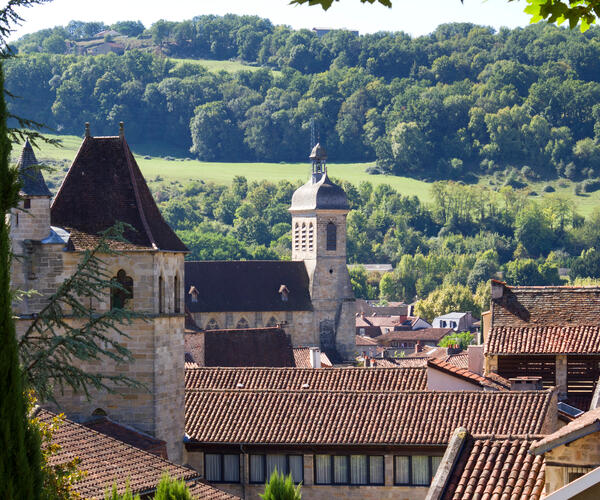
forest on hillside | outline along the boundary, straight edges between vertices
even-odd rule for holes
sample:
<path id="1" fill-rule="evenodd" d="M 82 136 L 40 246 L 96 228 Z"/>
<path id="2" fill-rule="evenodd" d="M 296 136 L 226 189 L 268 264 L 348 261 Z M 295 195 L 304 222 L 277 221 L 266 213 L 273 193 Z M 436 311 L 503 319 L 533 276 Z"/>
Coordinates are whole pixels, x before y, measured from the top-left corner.
<path id="1" fill-rule="evenodd" d="M 584 33 L 542 24 L 510 30 L 463 24 L 443 24 L 430 35 L 413 38 L 402 32 L 360 35 L 338 29 L 319 37 L 310 30 L 294 30 L 255 16 L 202 16 L 183 22 L 158 22 L 146 29 L 140 22 L 121 22 L 111 26 L 127 41 L 124 55 L 85 56 L 73 54 L 78 40 L 87 40 L 106 25 L 76 22 L 24 36 L 13 45 L 20 56 L 6 63 L 6 86 L 11 93 L 27 99 L 11 99 L 11 112 L 40 121 L 61 132 L 80 132 L 83 122 L 90 121 L 95 134 L 113 134 L 119 121 L 125 121 L 130 141 L 180 149 L 208 161 L 304 161 L 310 144 L 312 122 L 332 161 L 375 161 L 371 173 L 390 173 L 430 180 L 447 179 L 473 180 L 477 176 L 501 172 L 514 187 L 529 180 L 563 177 L 582 182 L 584 190 L 600 189 L 600 29 L 593 27 Z M 189 59 L 238 59 L 262 68 L 253 71 L 211 72 Z"/>

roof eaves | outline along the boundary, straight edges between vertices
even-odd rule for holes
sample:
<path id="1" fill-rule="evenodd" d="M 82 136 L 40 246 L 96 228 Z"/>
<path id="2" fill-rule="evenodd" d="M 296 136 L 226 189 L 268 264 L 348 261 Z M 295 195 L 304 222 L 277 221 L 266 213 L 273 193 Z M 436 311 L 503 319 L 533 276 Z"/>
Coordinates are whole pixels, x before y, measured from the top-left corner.
<path id="1" fill-rule="evenodd" d="M 600 420 L 597 419 L 589 424 L 581 428 L 573 430 L 573 431 L 554 439 L 544 442 L 540 445 L 533 444 L 530 450 L 531 454 L 540 455 L 559 446 L 567 444 L 593 433 L 600 431 Z"/>

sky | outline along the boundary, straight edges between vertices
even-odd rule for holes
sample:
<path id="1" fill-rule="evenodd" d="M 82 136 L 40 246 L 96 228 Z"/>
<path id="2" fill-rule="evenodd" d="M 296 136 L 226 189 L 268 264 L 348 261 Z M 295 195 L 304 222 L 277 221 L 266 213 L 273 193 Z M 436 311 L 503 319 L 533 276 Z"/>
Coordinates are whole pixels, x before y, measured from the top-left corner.
<path id="1" fill-rule="evenodd" d="M 290 5 L 288 0 L 88 0 L 55 0 L 48 4 L 34 6 L 20 11 L 26 22 L 15 31 L 11 39 L 16 39 L 24 34 L 59 25 L 66 25 L 70 20 L 91 21 L 102 21 L 107 24 L 122 20 L 140 20 L 147 27 L 159 19 L 181 21 L 199 15 L 210 14 L 223 15 L 227 13 L 256 15 L 269 19 L 275 24 L 285 24 L 297 29 L 319 27 L 357 29 L 361 34 L 382 31 L 404 31 L 414 36 L 429 34 L 440 24 L 452 22 L 469 22 L 498 28 L 502 26 L 512 27 L 525 26 L 529 21 L 528 16 L 524 14 L 525 0 L 464 0 L 464 5 L 458 0 L 391 0 L 394 6 L 390 9 L 378 4 L 361 4 L 359 0 L 342 0 L 335 3 L 326 13 L 320 6 Z"/>

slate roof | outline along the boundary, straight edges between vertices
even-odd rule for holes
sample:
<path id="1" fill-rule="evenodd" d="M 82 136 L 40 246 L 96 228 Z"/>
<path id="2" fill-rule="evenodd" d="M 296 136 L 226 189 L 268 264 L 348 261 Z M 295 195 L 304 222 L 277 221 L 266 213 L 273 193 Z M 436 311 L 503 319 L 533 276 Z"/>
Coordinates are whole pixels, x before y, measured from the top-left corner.
<path id="1" fill-rule="evenodd" d="M 349 210 L 348 200 L 345 192 L 342 188 L 331 181 L 326 173 L 313 173 L 308 182 L 299 188 L 293 193 L 290 211 L 296 211 L 320 209 Z"/>
<path id="2" fill-rule="evenodd" d="M 17 167 L 19 171 L 19 178 L 21 185 L 20 194 L 23 196 L 46 196 L 50 198 L 51 194 L 46 184 L 37 159 L 30 143 L 27 139 L 17 162 Z"/>
<path id="3" fill-rule="evenodd" d="M 197 302 L 193 302 L 190 294 L 186 293 L 186 306 L 191 312 L 258 311 L 306 311 L 313 310 L 309 290 L 309 278 L 304 263 L 300 261 L 187 261 L 185 265 L 185 276 L 186 292 L 193 286 L 198 290 Z M 284 301 L 279 291 L 281 285 L 286 285 L 289 291 L 288 300 Z"/>
<path id="4" fill-rule="evenodd" d="M 312 368 L 310 360 L 310 347 L 294 347 L 293 350 L 295 365 L 298 368 Z M 321 351 L 320 353 L 321 363 L 321 367 L 332 367 L 332 364 L 325 352 Z"/>
<path id="5" fill-rule="evenodd" d="M 77 154 L 52 204 L 51 211 L 51 223 L 70 232 L 70 250 L 83 250 L 91 248 L 98 243 L 98 233 L 113 226 L 117 222 L 125 222 L 133 228 L 124 230 L 124 236 L 128 243 L 114 243 L 113 248 L 121 250 L 157 250 L 181 252 L 188 252 L 187 248 L 163 219 L 149 189 L 124 137 L 85 137 Z"/>
<path id="6" fill-rule="evenodd" d="M 551 434 L 550 434 L 535 442 L 532 447 L 533 453 L 542 453 L 557 446 L 574 440 L 592 432 L 600 432 L 600 407 L 583 414 Z M 587 433 L 584 429 L 588 428 Z"/>
<path id="7" fill-rule="evenodd" d="M 448 483 L 441 497 L 442 500 L 501 499 L 521 499 L 536 500 L 542 497 L 545 481 L 545 466 L 543 457 L 530 455 L 528 451 L 535 436 L 504 437 L 493 436 L 468 436 L 459 457 L 450 475 Z"/>
<path id="8" fill-rule="evenodd" d="M 431 391 L 322 391 L 308 390 L 186 389 L 186 431 L 192 442 L 230 444 L 335 445 L 421 445 L 446 444 L 457 427 L 464 425 L 479 434 L 540 434 L 551 400 L 551 391 L 512 392 L 478 391 L 435 392 Z"/>
<path id="9" fill-rule="evenodd" d="M 104 499 L 105 489 L 116 482 L 120 493 L 124 492 L 127 478 L 133 493 L 152 492 L 166 471 L 171 477 L 189 480 L 198 478 L 199 474 L 194 470 L 178 465 L 66 419 L 65 418 L 53 435 L 53 443 L 60 445 L 61 449 L 50 457 L 50 465 L 61 464 L 76 457 L 80 458 L 80 469 L 86 471 L 87 475 L 80 481 L 75 484 L 75 490 L 83 497 L 89 499 Z M 237 498 L 226 494 L 205 484 L 205 495 L 198 498 Z M 44 423 L 51 423 L 56 414 L 39 408 L 34 415 Z"/>
<path id="10" fill-rule="evenodd" d="M 438 370 L 480 386 L 496 390 L 506 390 L 510 389 L 510 382 L 500 377 L 493 379 L 485 377 L 438 358 L 430 358 L 427 362 L 427 367 Z"/>
<path id="11" fill-rule="evenodd" d="M 285 390 L 300 391 L 311 390 L 334 391 L 374 391 L 427 390 L 426 370 L 422 368 L 352 368 L 315 369 L 311 368 L 198 368 L 186 370 L 185 376 L 186 390 L 221 390 L 242 388 L 248 390 Z"/>
<path id="12" fill-rule="evenodd" d="M 191 353 L 195 362 L 202 366 L 243 367 L 294 367 L 295 363 L 290 336 L 283 329 L 276 327 L 261 328 L 209 330 L 194 332 L 186 332 L 185 337 L 186 352 Z"/>

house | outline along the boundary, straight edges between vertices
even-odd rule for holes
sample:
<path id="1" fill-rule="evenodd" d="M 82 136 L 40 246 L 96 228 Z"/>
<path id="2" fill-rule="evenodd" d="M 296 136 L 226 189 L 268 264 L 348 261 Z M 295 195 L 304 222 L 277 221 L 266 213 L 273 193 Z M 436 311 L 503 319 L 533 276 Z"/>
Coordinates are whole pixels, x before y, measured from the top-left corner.
<path id="1" fill-rule="evenodd" d="M 346 218 L 349 208 L 345 192 L 328 178 L 326 166 L 327 155 L 323 147 L 317 144 L 310 155 L 313 165 L 311 179 L 293 194 L 290 210 L 292 217 L 292 261 L 251 261 L 199 262 L 189 261 L 185 263 L 186 308 L 199 328 L 209 330 L 253 327 L 258 328 L 280 325 L 290 335 L 293 346 L 318 346 L 333 362 L 353 359 L 355 347 L 355 301 L 346 262 Z"/>
<path id="2" fill-rule="evenodd" d="M 106 490 L 116 484 L 119 492 L 123 493 L 128 482 L 133 494 L 140 494 L 143 500 L 152 498 L 157 486 L 165 472 L 174 478 L 183 479 L 198 500 L 231 500 L 238 498 L 208 484 L 201 479 L 198 472 L 190 468 L 181 466 L 100 432 L 66 419 L 62 420 L 53 412 L 37 408 L 33 416 L 47 426 L 59 421 L 58 428 L 52 433 L 52 444 L 60 446 L 58 450 L 50 456 L 50 465 L 58 465 L 69 462 L 75 457 L 79 458 L 79 470 L 86 471 L 86 475 L 74 484 L 74 491 L 84 498 L 92 500 L 104 500 Z M 121 436 L 127 438 L 127 434 L 121 431 Z M 132 439 L 137 440 L 135 430 Z"/>
<path id="3" fill-rule="evenodd" d="M 378 345 L 384 347 L 389 350 L 396 351 L 401 351 L 407 354 L 418 352 L 425 346 L 437 346 L 440 341 L 447 335 L 453 333 L 453 330 L 448 328 L 425 328 L 417 330 L 407 330 L 393 331 L 381 335 L 375 339 Z"/>
<path id="4" fill-rule="evenodd" d="M 384 305 L 379 305 L 379 303 L 375 301 L 368 301 L 364 299 L 356 299 L 356 314 L 363 314 L 366 316 L 409 316 L 412 312 L 412 306 L 408 305 L 403 302 L 389 302 Z"/>
<path id="5" fill-rule="evenodd" d="M 379 347 L 376 340 L 368 336 L 364 335 L 356 335 L 356 351 L 359 356 L 368 357 L 377 357 L 378 355 L 383 353 L 383 349 Z"/>
<path id="6" fill-rule="evenodd" d="M 303 498 L 309 500 L 329 496 L 345 498 L 400 498 L 423 499 L 455 429 L 460 426 L 471 428 L 477 435 L 542 435 L 556 429 L 556 394 L 552 391 L 430 391 L 414 388 L 423 387 L 425 369 L 343 368 L 324 370 L 304 370 L 280 368 L 246 369 L 206 368 L 186 371 L 186 461 L 204 475 L 205 480 L 219 482 L 219 487 L 235 495 L 244 491 L 247 498 L 256 498 L 270 472 L 275 468 L 291 474 L 295 482 L 302 482 Z"/>
<path id="7" fill-rule="evenodd" d="M 53 202 L 30 144 L 26 142 L 18 163 L 22 185 L 20 207 L 10 213 L 10 234 L 13 253 L 21 257 L 12 261 L 11 278 L 14 287 L 24 290 L 36 290 L 41 292 L 13 304 L 18 335 L 24 332 L 33 318 L 47 303 L 47 299 L 65 279 L 73 274 L 85 252 L 95 247 L 101 239 L 98 233 L 111 227 L 118 221 L 128 224 L 124 232 L 125 241 L 110 240 L 109 245 L 119 253 L 103 257 L 106 272 L 121 284 L 128 292 L 114 291 L 100 300 L 92 299 L 91 306 L 98 311 L 105 311 L 117 304 L 145 315 L 119 327 L 128 337 L 119 337 L 135 358 L 128 367 L 128 374 L 144 386 L 123 389 L 127 396 L 91 389 L 90 399 L 67 390 L 55 396 L 60 409 L 72 419 L 84 422 L 99 408 L 116 421 L 166 442 L 169 458 L 177 462 L 182 458 L 181 437 L 184 431 L 184 366 L 183 263 L 187 248 L 163 219 L 127 143 L 122 125 L 118 136 L 92 137 L 87 126 L 85 136 L 78 152 Z M 103 360 L 102 371 L 105 375 L 123 375 L 123 366 L 111 360 Z M 81 367 L 92 372 L 98 368 L 82 363 Z M 77 320 L 66 316 L 65 321 Z"/>
<path id="8" fill-rule="evenodd" d="M 450 328 L 456 332 L 469 331 L 473 330 L 474 319 L 469 311 L 465 312 L 453 312 L 434 318 L 432 324 L 434 328 Z"/>
<path id="9" fill-rule="evenodd" d="M 356 334 L 362 336 L 378 337 L 380 335 L 394 331 L 407 330 L 415 330 L 431 328 L 430 324 L 422 318 L 403 315 L 381 315 L 376 313 L 370 316 L 368 316 L 363 313 L 358 313 L 356 317 Z"/>
<path id="10" fill-rule="evenodd" d="M 437 358 L 432 358 L 427 361 L 427 388 L 432 391 L 459 390 L 476 391 L 480 390 L 487 391 L 504 391 L 512 389 L 510 381 L 501 378 L 497 376 L 493 378 L 489 378 Z"/>
<path id="11" fill-rule="evenodd" d="M 545 495 L 556 500 L 560 498 L 598 498 L 600 494 L 600 476 L 598 472 L 600 465 L 600 407 L 585 413 L 555 432 L 544 437 L 533 443 L 530 450 L 533 455 L 544 458 L 546 463 L 545 474 Z M 578 479 L 584 480 L 574 486 Z M 571 492 L 570 496 L 564 494 Z"/>
<path id="12" fill-rule="evenodd" d="M 538 500 L 543 497 L 545 464 L 542 457 L 530 455 L 529 450 L 537 436 L 528 434 L 502 436 L 491 434 L 474 435 L 465 428 L 457 428 L 453 435 L 428 492 L 427 500 L 472 500 L 485 498 Z"/>
<path id="13" fill-rule="evenodd" d="M 492 280 L 492 295 L 490 324 L 485 343 L 486 372 L 495 372 L 505 378 L 540 376 L 544 387 L 557 386 L 560 399 L 581 410 L 588 410 L 600 373 L 600 287 L 562 287 L 558 286 L 540 287 L 511 287 L 501 282 Z"/>

